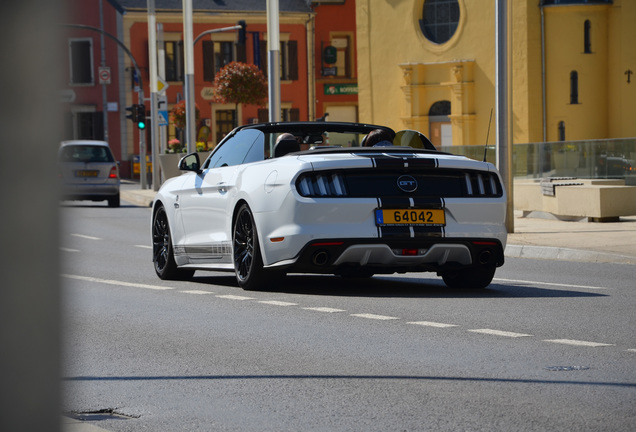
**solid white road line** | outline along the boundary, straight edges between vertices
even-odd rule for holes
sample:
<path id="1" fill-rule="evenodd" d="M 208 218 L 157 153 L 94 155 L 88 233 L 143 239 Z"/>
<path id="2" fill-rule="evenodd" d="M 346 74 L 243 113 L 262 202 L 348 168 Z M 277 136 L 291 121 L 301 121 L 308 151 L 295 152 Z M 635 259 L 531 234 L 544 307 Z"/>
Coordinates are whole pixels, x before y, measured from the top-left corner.
<path id="1" fill-rule="evenodd" d="M 377 320 L 396 320 L 400 318 L 394 317 L 381 315 L 371 314 L 352 314 L 351 316 Z"/>
<path id="2" fill-rule="evenodd" d="M 576 340 L 564 339 L 555 339 L 551 340 L 544 340 L 544 342 L 548 342 L 562 344 L 577 346 L 595 347 L 599 347 L 614 346 L 614 344 L 610 344 L 593 342 Z"/>
<path id="3" fill-rule="evenodd" d="M 332 308 L 326 307 L 305 307 L 301 309 L 320 312 L 329 313 L 346 312 L 346 310 Z"/>
<path id="4" fill-rule="evenodd" d="M 99 283 L 120 286 L 140 288 L 156 290 L 171 290 L 175 288 L 171 287 L 161 286 L 127 282 L 114 280 L 103 279 L 83 276 L 62 274 L 61 276 L 70 279 L 79 280 L 89 282 Z"/>
<path id="5" fill-rule="evenodd" d="M 296 306 L 299 304 L 295 303 L 287 302 L 271 300 L 272 301 L 258 301 L 258 303 L 266 304 L 270 305 L 281 306 Z"/>
<path id="6" fill-rule="evenodd" d="M 102 238 L 80 234 L 76 233 L 72 233 L 71 236 L 73 236 L 85 239 L 94 240 L 102 240 Z"/>
<path id="7" fill-rule="evenodd" d="M 582 289 L 605 290 L 610 288 L 593 286 L 577 285 L 570 284 L 554 283 L 534 281 L 520 280 L 498 278 L 494 278 L 493 280 L 497 281 L 527 285 L 541 285 L 558 287 L 569 288 Z"/>
<path id="8" fill-rule="evenodd" d="M 516 338 L 517 337 L 529 337 L 533 335 L 528 334 L 517 333 L 513 332 L 496 330 L 490 329 L 472 329 L 467 331 L 471 332 L 485 334 L 499 336 Z"/>
<path id="9" fill-rule="evenodd" d="M 424 326 L 439 328 L 443 328 L 456 327 L 459 325 L 440 323 L 436 322 L 422 321 L 419 321 L 415 322 L 409 322 L 406 324 L 410 324 Z"/>

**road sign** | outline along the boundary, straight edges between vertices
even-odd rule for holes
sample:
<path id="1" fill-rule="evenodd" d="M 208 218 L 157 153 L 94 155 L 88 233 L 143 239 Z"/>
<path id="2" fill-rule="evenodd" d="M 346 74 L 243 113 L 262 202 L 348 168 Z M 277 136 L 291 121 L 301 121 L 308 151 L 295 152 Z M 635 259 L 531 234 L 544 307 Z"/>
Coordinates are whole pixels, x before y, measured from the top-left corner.
<path id="1" fill-rule="evenodd" d="M 111 74 L 110 67 L 99 67 L 98 76 L 99 74 L 99 84 L 110 84 L 111 82 Z"/>
<path id="2" fill-rule="evenodd" d="M 157 77 L 157 93 L 162 94 L 162 95 L 165 94 L 165 91 L 169 86 L 161 77 Z"/>

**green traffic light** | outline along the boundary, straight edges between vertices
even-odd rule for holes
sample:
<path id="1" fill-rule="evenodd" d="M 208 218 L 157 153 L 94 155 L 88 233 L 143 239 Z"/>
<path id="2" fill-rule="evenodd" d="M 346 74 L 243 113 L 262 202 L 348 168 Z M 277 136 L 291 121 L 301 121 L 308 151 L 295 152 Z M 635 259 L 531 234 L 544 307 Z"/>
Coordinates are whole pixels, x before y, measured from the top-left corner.
<path id="1" fill-rule="evenodd" d="M 145 129 L 146 126 L 145 123 L 140 121 L 139 123 L 138 121 L 137 127 L 140 129 Z"/>

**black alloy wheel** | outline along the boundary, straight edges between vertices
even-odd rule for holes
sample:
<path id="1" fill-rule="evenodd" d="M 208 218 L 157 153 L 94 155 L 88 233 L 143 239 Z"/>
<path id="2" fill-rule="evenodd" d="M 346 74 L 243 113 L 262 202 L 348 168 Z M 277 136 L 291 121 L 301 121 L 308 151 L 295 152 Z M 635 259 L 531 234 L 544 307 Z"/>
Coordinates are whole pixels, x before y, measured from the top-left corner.
<path id="1" fill-rule="evenodd" d="M 167 214 L 163 206 L 160 206 L 157 210 L 154 215 L 152 226 L 153 252 L 153 261 L 155 271 L 159 278 L 166 280 L 188 280 L 194 275 L 194 270 L 178 270 L 174 257 Z"/>
<path id="2" fill-rule="evenodd" d="M 257 231 L 252 213 L 247 204 L 243 204 L 238 210 L 233 230 L 233 259 L 236 276 L 239 286 L 246 290 L 258 290 L 263 288 L 269 281 L 270 274 L 263 268 L 263 264 L 260 249 Z"/>

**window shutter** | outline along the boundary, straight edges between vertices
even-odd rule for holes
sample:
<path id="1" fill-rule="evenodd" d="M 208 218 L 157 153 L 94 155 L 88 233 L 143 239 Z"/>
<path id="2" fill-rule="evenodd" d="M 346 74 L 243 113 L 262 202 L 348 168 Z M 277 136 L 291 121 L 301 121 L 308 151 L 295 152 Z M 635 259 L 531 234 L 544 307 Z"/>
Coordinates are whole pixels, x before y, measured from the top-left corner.
<path id="1" fill-rule="evenodd" d="M 266 78 L 268 75 L 268 58 L 269 54 L 267 50 L 267 41 L 260 41 L 261 64 L 261 70 L 264 74 Z"/>
<path id="2" fill-rule="evenodd" d="M 203 40 L 202 43 L 203 65 L 203 77 L 204 81 L 213 82 L 215 78 L 214 59 L 214 42 L 210 40 Z"/>
<path id="3" fill-rule="evenodd" d="M 298 80 L 298 50 L 297 41 L 289 41 L 288 43 L 289 75 L 289 80 Z"/>
<path id="4" fill-rule="evenodd" d="M 268 122 L 269 118 L 269 110 L 267 109 L 258 109 L 258 119 L 259 123 L 263 123 Z"/>
<path id="5" fill-rule="evenodd" d="M 297 122 L 295 121 L 300 121 L 300 113 L 298 108 L 291 108 L 290 111 L 290 121 Z"/>

